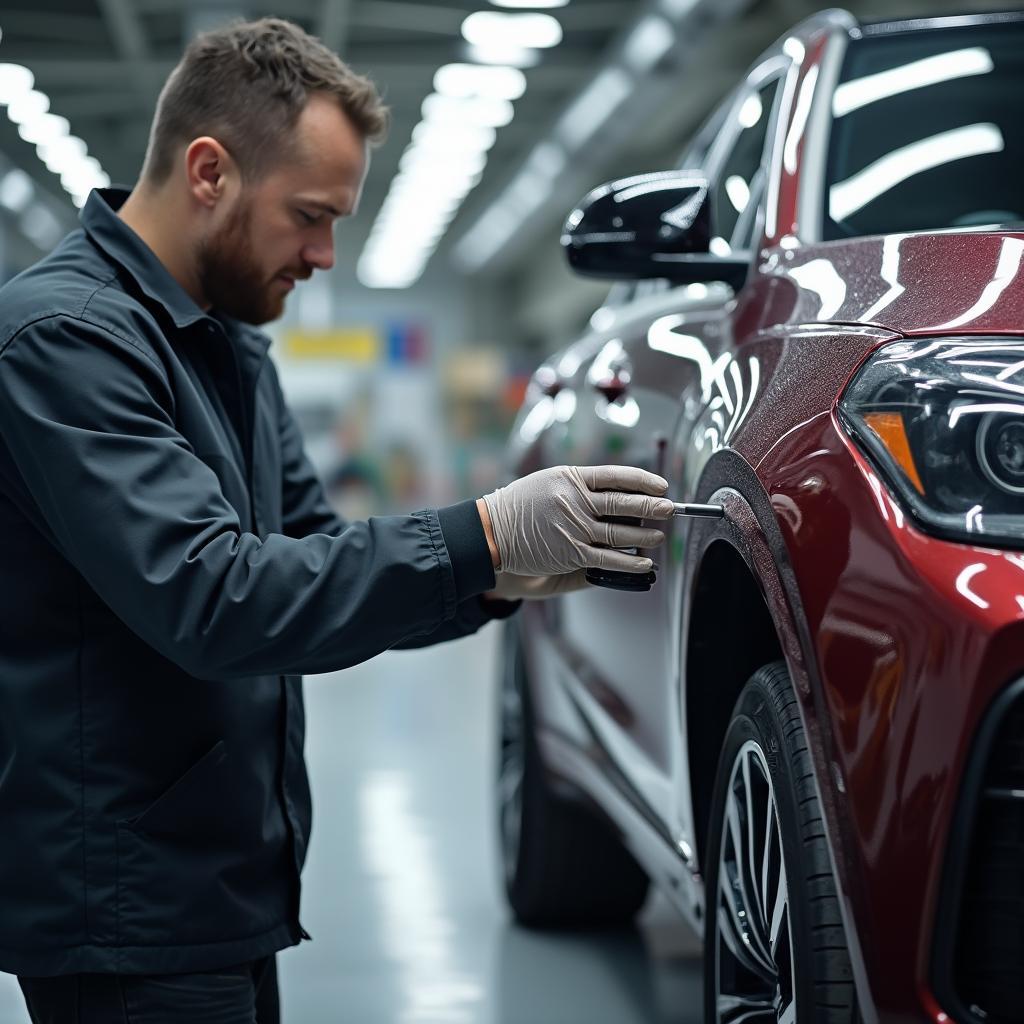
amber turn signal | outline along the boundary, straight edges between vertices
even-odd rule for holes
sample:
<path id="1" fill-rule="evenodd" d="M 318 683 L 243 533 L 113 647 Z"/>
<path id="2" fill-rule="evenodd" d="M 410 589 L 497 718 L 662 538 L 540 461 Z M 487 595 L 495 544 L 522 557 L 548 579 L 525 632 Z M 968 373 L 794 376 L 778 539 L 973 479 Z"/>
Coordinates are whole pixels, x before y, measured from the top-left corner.
<path id="1" fill-rule="evenodd" d="M 879 438 L 890 455 L 897 463 L 920 494 L 924 495 L 924 489 L 914 462 L 906 432 L 902 414 L 894 412 L 869 412 L 864 415 L 864 420 Z"/>

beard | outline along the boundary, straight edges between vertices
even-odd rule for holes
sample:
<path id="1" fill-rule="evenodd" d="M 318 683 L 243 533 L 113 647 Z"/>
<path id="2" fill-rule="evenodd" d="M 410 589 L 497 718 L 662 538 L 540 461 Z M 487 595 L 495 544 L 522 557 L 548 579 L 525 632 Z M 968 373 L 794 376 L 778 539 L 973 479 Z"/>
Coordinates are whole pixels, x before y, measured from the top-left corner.
<path id="1" fill-rule="evenodd" d="M 241 200 L 220 229 L 203 241 L 198 254 L 199 283 L 202 293 L 214 308 L 240 321 L 255 325 L 264 324 L 281 316 L 284 307 L 285 292 L 276 293 L 274 282 L 256 262 L 251 241 L 252 200 Z"/>

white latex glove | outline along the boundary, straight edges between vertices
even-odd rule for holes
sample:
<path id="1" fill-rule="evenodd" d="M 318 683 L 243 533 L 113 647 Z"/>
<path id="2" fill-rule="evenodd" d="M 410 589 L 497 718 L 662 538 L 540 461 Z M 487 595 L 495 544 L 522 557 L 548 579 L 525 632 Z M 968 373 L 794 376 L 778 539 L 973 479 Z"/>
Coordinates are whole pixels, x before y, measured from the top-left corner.
<path id="1" fill-rule="evenodd" d="M 610 516 L 644 519 L 671 519 L 674 503 L 661 497 L 668 491 L 668 481 L 642 469 L 624 466 L 574 467 L 560 466 L 538 471 L 484 496 L 499 557 L 501 571 L 522 576 L 549 576 L 592 567 L 641 573 L 651 570 L 652 559 L 613 549 L 656 547 L 665 539 L 661 530 L 609 522 L 601 517 Z"/>
<path id="2" fill-rule="evenodd" d="M 588 586 L 585 576 L 585 569 L 573 572 L 547 576 L 523 576 L 502 572 L 496 573 L 496 583 L 494 589 L 481 595 L 486 599 L 494 598 L 511 601 L 520 599 L 533 600 L 543 599 L 583 589 Z"/>

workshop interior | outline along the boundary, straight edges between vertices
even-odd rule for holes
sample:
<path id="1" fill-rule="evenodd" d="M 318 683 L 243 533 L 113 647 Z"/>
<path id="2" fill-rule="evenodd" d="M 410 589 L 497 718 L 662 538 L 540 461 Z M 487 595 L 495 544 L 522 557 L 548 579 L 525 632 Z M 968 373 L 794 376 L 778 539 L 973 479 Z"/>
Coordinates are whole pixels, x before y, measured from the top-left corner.
<path id="1" fill-rule="evenodd" d="M 259 671 L 301 677 L 313 826 L 302 875 L 300 936 L 276 947 L 281 1020 L 304 1024 L 1016 1024 L 1024 1023 L 1024 1 L 854 0 L 835 8 L 798 0 L 265 0 L 3 0 L 0 4 L 0 287 L 0 400 L 26 323 L 52 315 L 42 294 L 32 317 L 5 301 L 114 188 L 133 189 L 142 171 L 158 96 L 190 41 L 237 21 L 285 18 L 372 82 L 389 111 L 386 137 L 369 145 L 359 201 L 333 224 L 332 255 L 288 285 L 276 317 L 259 325 L 309 464 L 342 522 L 383 524 L 430 509 L 453 509 L 553 467 L 632 467 L 667 481 L 671 515 L 616 515 L 613 502 L 591 506 L 608 528 L 594 543 L 623 558 L 582 566 L 571 588 L 508 601 L 450 640 L 331 661 L 316 654 Z M 16 864 L 0 854 L 0 892 L 33 889 L 34 808 L 3 812 L 17 779 L 56 772 L 25 735 L 107 678 L 84 661 L 36 700 L 17 615 L 0 634 L 0 832 L 22 850 Z M 0 529 L 31 521 L 31 544 L 68 561 L 78 498 L 95 483 L 38 435 L 0 407 Z M 20 978 L 64 928 L 53 893 L 36 915 L 0 935 L 0 1024 L 31 1024 Z M 109 836 L 118 861 L 68 855 L 69 870 L 117 886 L 118 932 L 92 938 L 114 949 L 173 889 L 143 910 L 124 894 L 149 847 L 130 826 Z M 97 561 L 77 586 L 30 611 L 69 630 L 105 629 L 106 572 Z M 140 713 L 167 706 L 168 752 L 182 712 L 156 670 L 112 687 Z M 180 767 L 149 795 L 185 819 L 189 764 L 219 784 L 202 750 L 180 749 Z M 314 600 L 293 605 L 287 627 L 319 638 L 325 611 Z M 3 576 L 11 608 L 35 593 L 31 558 Z M 40 389 L 56 417 L 75 386 L 58 367 Z M 40 518 L 17 473 L 67 496 Z M 226 658 L 205 684 L 227 705 L 241 681 Z M 69 950 L 36 974 L 105 971 Z M 614 542 L 632 523 L 664 534 L 650 550 Z M 380 601 L 357 627 L 367 645 L 390 612 Z M 249 561 L 273 558 L 273 543 L 257 522 Z M 143 504 L 153 464 L 124 486 Z M 85 788 L 65 817 L 94 814 Z M 454 550 L 446 518 L 430 543 Z M 204 860 L 210 894 L 227 882 Z M 82 731 L 83 775 L 96 737 Z M 176 621 L 214 622 L 201 606 Z M 303 571 L 323 569 L 311 544 Z M 245 648 L 245 614 L 230 621 Z M 131 642 L 160 647 L 143 627 Z"/>

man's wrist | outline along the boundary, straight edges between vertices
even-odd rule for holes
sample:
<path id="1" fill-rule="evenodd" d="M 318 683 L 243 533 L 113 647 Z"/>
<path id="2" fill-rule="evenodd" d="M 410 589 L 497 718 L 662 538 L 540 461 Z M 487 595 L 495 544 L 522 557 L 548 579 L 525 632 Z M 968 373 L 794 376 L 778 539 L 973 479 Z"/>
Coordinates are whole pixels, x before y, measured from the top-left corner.
<path id="1" fill-rule="evenodd" d="M 496 571 L 500 565 L 500 553 L 494 535 L 488 508 L 485 500 L 481 497 L 476 500 L 476 505 L 484 531 L 493 566 Z"/>

